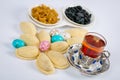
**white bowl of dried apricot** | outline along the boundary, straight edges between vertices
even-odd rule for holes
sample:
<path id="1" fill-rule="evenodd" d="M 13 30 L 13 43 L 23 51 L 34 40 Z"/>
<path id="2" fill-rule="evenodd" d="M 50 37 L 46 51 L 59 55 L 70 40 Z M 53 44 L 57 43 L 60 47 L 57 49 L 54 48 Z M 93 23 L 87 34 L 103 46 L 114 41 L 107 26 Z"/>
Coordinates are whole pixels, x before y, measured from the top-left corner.
<path id="1" fill-rule="evenodd" d="M 28 12 L 29 17 L 34 24 L 46 26 L 44 27 L 48 28 L 46 27 L 51 27 L 56 25 L 60 23 L 62 19 L 62 17 L 57 9 L 54 8 L 50 6 L 47 6 L 43 4 L 39 5 L 37 5 L 32 7 L 32 8 L 29 9 L 29 14 Z"/>

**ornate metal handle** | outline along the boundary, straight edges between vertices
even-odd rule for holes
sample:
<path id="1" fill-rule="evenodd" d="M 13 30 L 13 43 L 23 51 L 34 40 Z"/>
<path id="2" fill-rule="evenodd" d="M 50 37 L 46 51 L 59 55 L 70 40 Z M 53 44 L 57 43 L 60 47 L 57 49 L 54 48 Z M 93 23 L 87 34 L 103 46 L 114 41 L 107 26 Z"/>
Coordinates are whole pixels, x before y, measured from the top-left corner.
<path id="1" fill-rule="evenodd" d="M 105 51 L 104 49 L 103 54 L 106 58 L 109 58 L 110 56 L 110 52 L 106 50 Z"/>

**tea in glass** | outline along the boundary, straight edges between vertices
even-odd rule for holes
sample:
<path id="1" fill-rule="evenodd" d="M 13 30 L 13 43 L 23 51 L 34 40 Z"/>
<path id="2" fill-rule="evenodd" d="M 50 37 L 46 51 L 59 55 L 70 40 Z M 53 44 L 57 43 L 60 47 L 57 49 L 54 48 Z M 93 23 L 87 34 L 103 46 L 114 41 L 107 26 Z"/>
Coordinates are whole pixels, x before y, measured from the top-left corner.
<path id="1" fill-rule="evenodd" d="M 88 32 L 85 37 L 82 43 L 81 52 L 82 50 L 83 54 L 92 58 L 97 58 L 104 50 L 105 45 L 106 47 L 106 42 L 105 38 L 101 35 L 97 33 L 93 32 Z"/>

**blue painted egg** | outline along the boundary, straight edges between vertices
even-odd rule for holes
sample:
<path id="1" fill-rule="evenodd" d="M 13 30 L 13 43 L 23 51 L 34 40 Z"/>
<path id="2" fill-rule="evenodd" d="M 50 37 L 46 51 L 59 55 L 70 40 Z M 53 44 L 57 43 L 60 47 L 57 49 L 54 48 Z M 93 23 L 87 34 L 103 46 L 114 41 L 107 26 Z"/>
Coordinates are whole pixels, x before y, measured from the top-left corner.
<path id="1" fill-rule="evenodd" d="M 64 38 L 62 36 L 58 35 L 55 35 L 51 37 L 51 41 L 52 43 L 55 42 L 60 41 L 64 41 Z"/>
<path id="2" fill-rule="evenodd" d="M 12 44 L 15 48 L 19 48 L 25 46 L 26 45 L 24 41 L 20 39 L 15 39 L 12 43 Z"/>

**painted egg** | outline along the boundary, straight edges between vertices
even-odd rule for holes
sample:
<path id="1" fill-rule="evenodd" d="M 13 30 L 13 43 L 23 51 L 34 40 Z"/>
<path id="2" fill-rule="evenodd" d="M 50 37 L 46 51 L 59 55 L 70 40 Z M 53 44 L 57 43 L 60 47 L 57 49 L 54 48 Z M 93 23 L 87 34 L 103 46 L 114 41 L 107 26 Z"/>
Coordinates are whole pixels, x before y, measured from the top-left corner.
<path id="1" fill-rule="evenodd" d="M 40 51 L 47 51 L 50 47 L 50 42 L 48 41 L 43 41 L 41 42 L 39 47 Z"/>
<path id="2" fill-rule="evenodd" d="M 62 36 L 58 35 L 53 35 L 55 36 L 52 36 L 51 40 L 52 44 L 54 42 L 60 41 L 64 41 L 64 38 Z"/>
<path id="3" fill-rule="evenodd" d="M 59 35 L 60 32 L 58 32 L 60 31 L 56 29 L 52 29 L 50 32 L 50 36 Z"/>
<path id="4" fill-rule="evenodd" d="M 25 46 L 26 45 L 24 41 L 20 39 L 15 39 L 12 43 L 12 44 L 15 48 L 19 48 Z"/>
<path id="5" fill-rule="evenodd" d="M 72 37 L 71 36 L 69 33 L 65 32 L 61 32 L 60 34 L 64 39 L 65 40 L 66 40 Z"/>

